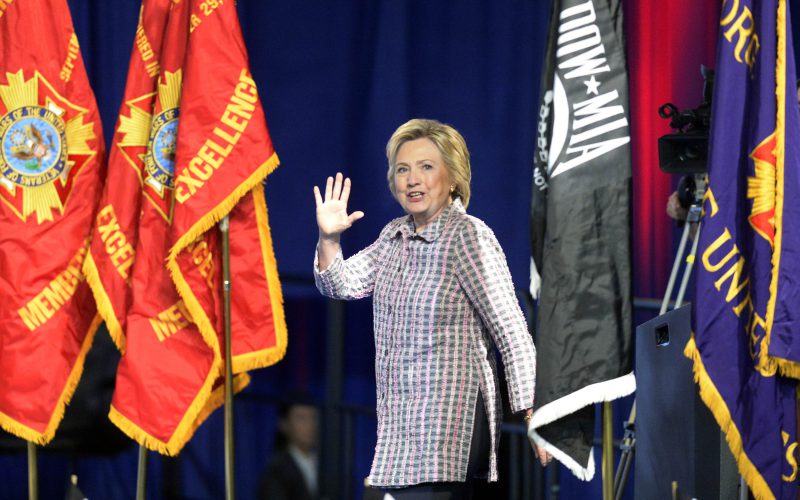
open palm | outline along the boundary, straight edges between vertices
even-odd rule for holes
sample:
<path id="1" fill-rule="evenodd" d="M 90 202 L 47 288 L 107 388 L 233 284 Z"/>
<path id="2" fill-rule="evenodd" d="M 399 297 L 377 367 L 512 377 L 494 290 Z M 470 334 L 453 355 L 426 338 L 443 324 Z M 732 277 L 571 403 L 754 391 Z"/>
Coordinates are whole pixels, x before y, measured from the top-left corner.
<path id="1" fill-rule="evenodd" d="M 349 178 L 343 179 L 342 173 L 337 173 L 335 177 L 327 177 L 324 199 L 321 195 L 319 188 L 314 185 L 314 192 L 316 203 L 316 215 L 321 237 L 336 238 L 356 221 L 365 215 L 360 210 L 347 215 L 347 204 L 350 193 L 351 183 Z"/>

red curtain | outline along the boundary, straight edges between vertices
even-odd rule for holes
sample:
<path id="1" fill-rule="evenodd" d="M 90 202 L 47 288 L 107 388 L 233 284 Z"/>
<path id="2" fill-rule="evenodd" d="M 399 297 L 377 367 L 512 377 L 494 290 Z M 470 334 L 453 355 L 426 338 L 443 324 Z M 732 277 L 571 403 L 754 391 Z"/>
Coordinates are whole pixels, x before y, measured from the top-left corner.
<path id="1" fill-rule="evenodd" d="M 668 101 L 674 104 L 681 110 L 694 108 L 702 102 L 703 80 L 700 71 L 700 64 L 714 68 L 716 38 L 720 5 L 718 1 L 674 0 L 659 2 L 628 0 L 625 4 L 625 11 L 630 87 L 633 183 L 633 242 L 634 292 L 635 296 L 660 298 L 664 292 L 674 256 L 673 243 L 674 223 L 666 214 L 665 207 L 669 195 L 674 189 L 678 179 L 659 170 L 657 142 L 658 137 L 671 132 L 667 119 L 659 118 L 657 108 Z"/>

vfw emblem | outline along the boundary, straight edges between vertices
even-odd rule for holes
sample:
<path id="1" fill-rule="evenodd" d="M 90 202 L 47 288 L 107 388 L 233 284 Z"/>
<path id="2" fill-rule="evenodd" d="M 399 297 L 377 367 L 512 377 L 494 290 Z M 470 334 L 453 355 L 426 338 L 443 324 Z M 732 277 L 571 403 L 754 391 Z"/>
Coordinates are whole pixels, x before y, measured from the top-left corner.
<path id="1" fill-rule="evenodd" d="M 88 110 L 72 103 L 58 93 L 37 70 L 27 81 L 21 71 L 0 76 L 0 198 L 22 221 L 35 220 L 38 224 L 54 220 L 54 214 L 63 214 L 69 199 L 74 179 L 86 163 L 97 154 L 93 121 L 86 122 Z"/>
<path id="2" fill-rule="evenodd" d="M 145 197 L 166 221 L 171 222 L 174 203 L 174 169 L 179 109 L 182 81 L 182 73 L 180 69 L 176 73 L 165 72 L 157 91 L 143 96 L 127 101 L 127 115 L 121 114 L 116 144 L 131 167 L 135 169 L 140 180 Z"/>

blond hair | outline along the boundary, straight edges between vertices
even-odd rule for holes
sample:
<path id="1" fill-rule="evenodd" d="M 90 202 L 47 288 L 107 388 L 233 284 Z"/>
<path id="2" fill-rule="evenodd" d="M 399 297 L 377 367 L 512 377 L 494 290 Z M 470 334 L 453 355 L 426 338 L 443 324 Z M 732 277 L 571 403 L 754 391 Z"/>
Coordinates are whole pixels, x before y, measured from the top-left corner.
<path id="1" fill-rule="evenodd" d="M 459 198 L 466 209 L 470 200 L 470 182 L 471 178 L 470 155 L 464 139 L 459 132 L 449 125 L 431 119 L 412 119 L 402 125 L 393 133 L 386 146 L 386 152 L 388 163 L 387 179 L 390 190 L 395 197 L 396 193 L 394 184 L 396 159 L 400 148 L 405 142 L 423 138 L 427 138 L 434 143 L 441 154 L 450 179 L 454 186 L 451 198 Z"/>

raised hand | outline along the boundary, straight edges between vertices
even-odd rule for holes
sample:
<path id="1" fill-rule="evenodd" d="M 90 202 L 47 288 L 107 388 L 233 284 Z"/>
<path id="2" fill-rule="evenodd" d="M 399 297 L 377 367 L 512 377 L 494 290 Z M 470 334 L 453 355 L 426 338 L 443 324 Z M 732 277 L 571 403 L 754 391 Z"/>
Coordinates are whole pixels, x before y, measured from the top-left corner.
<path id="1" fill-rule="evenodd" d="M 320 239 L 338 240 L 340 234 L 350 227 L 357 220 L 364 216 L 363 211 L 356 211 L 347 215 L 347 203 L 350 195 L 351 183 L 349 178 L 343 179 L 342 173 L 337 173 L 335 179 L 328 176 L 325 189 L 325 195 L 323 199 L 317 186 L 313 187 L 316 203 L 316 216 L 320 234 Z"/>

